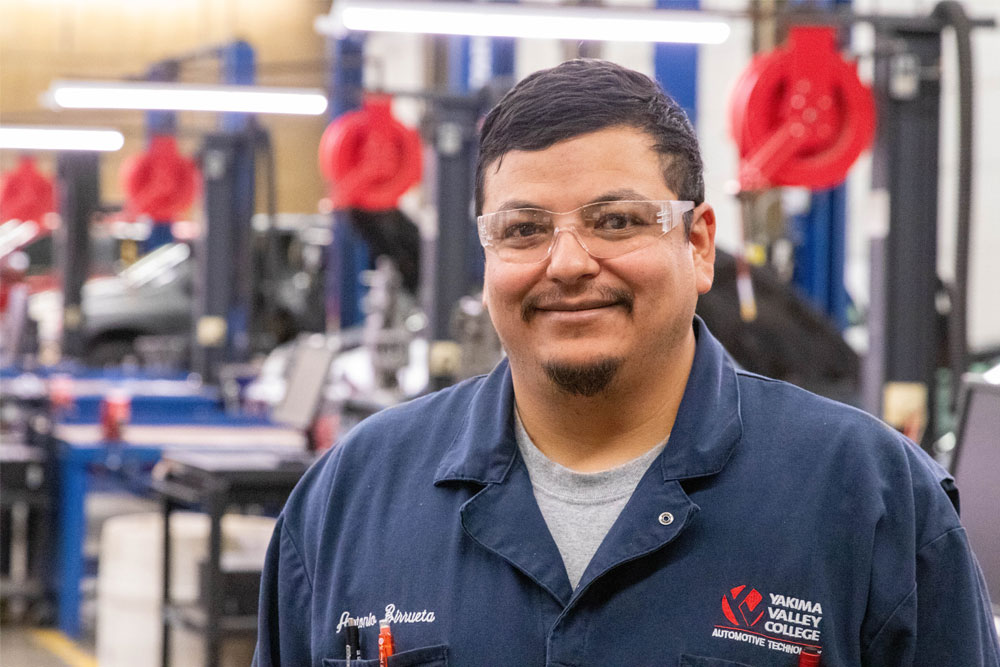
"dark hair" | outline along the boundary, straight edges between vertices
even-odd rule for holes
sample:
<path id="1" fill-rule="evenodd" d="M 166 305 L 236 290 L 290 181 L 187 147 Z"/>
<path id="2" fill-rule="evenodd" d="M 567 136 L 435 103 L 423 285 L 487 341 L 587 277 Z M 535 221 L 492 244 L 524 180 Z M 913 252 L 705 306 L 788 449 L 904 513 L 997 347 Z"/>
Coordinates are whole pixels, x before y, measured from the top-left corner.
<path id="1" fill-rule="evenodd" d="M 691 200 L 698 204 L 704 201 L 703 165 L 695 132 L 683 109 L 662 91 L 658 84 L 645 75 L 608 61 L 589 59 L 576 59 L 530 75 L 515 85 L 485 117 L 480 135 L 480 146 L 476 169 L 475 200 L 477 215 L 482 213 L 486 167 L 512 150 L 542 150 L 560 141 L 598 130 L 617 126 L 632 127 L 646 132 L 654 141 L 654 150 L 660 153 L 664 182 L 682 200 Z"/>

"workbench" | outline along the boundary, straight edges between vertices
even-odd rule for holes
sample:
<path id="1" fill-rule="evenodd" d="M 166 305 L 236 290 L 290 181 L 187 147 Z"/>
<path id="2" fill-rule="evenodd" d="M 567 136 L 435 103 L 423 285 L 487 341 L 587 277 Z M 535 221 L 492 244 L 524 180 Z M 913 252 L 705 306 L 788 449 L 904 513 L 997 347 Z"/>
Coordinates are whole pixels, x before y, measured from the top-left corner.
<path id="1" fill-rule="evenodd" d="M 103 440 L 101 428 L 98 424 L 54 424 L 50 438 L 58 477 L 58 520 L 56 562 L 57 621 L 59 629 L 72 638 L 80 635 L 81 584 L 85 573 L 83 546 L 86 532 L 85 500 L 97 475 L 118 483 L 130 491 L 142 494 L 151 491 L 149 471 L 164 455 L 188 452 L 200 453 L 224 451 L 237 452 L 245 457 L 272 452 L 301 452 L 305 450 L 305 436 L 297 430 L 263 424 L 258 420 L 248 420 L 243 423 L 224 425 L 151 425 L 131 424 L 124 426 L 123 441 L 109 442 Z"/>
<path id="2" fill-rule="evenodd" d="M 229 452 L 165 454 L 162 464 L 166 474 L 153 482 L 160 496 L 163 515 L 163 632 L 161 664 L 166 667 L 170 664 L 170 631 L 173 626 L 182 626 L 202 633 L 205 644 L 205 665 L 215 667 L 220 663 L 222 637 L 236 633 L 255 635 L 257 627 L 256 603 L 235 613 L 225 613 L 223 594 L 231 595 L 238 586 L 223 586 L 224 578 L 231 575 L 223 572 L 220 564 L 222 548 L 222 516 L 229 509 L 249 506 L 280 509 L 295 485 L 313 460 L 313 454 L 274 451 L 245 454 Z M 202 569 L 201 598 L 193 603 L 180 604 L 172 602 L 170 574 L 171 542 L 170 515 L 176 508 L 195 508 L 206 513 L 210 520 L 208 559 Z"/>

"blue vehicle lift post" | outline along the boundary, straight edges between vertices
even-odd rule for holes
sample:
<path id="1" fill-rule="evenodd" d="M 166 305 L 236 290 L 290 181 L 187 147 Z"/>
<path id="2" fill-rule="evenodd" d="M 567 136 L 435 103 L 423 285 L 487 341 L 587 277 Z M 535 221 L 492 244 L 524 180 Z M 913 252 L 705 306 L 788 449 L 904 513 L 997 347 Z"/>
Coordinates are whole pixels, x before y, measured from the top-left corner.
<path id="1" fill-rule="evenodd" d="M 62 270 L 63 314 L 63 325 L 61 343 L 61 355 L 80 358 L 84 353 L 84 316 L 82 306 L 82 296 L 83 286 L 88 276 L 90 257 L 89 222 L 100 207 L 99 153 L 93 152 L 78 152 L 66 151 L 57 155 L 57 172 L 62 228 L 58 235 L 58 263 Z"/>
<path id="2" fill-rule="evenodd" d="M 259 130 L 252 115 L 243 113 L 225 113 L 220 120 L 220 131 L 205 136 L 202 151 L 202 172 L 204 180 L 204 202 L 206 225 L 197 257 L 200 278 L 195 293 L 195 340 L 193 346 L 193 367 L 207 382 L 215 382 L 220 363 L 246 361 L 251 351 L 249 324 L 251 313 L 254 275 L 246 260 L 250 255 L 251 220 L 255 209 L 255 156 Z M 248 85 L 255 81 L 255 61 L 253 49 L 246 42 L 238 41 L 219 49 L 224 83 Z"/>
<path id="3" fill-rule="evenodd" d="M 364 318 L 362 302 L 366 290 L 361 281 L 362 272 L 371 268 L 370 252 L 366 243 L 353 229 L 347 213 L 343 211 L 333 211 L 332 216 L 333 239 L 328 248 L 325 294 L 325 306 L 328 332 L 360 325 Z M 364 34 L 352 33 L 343 38 L 329 40 L 332 64 L 329 81 L 330 113 L 331 121 L 346 113 L 360 108 L 363 94 L 363 68 Z"/>
<path id="4" fill-rule="evenodd" d="M 168 135 L 175 135 L 177 131 L 177 113 L 172 111 L 148 111 L 146 115 L 147 141 L 155 136 Z M 147 70 L 146 79 L 152 82 L 172 82 L 177 80 L 180 72 L 180 61 L 172 59 L 168 59 L 154 64 Z M 140 252 L 144 254 L 149 252 L 160 246 L 173 241 L 170 225 L 163 221 L 153 221 L 153 225 L 149 236 L 142 245 Z"/>

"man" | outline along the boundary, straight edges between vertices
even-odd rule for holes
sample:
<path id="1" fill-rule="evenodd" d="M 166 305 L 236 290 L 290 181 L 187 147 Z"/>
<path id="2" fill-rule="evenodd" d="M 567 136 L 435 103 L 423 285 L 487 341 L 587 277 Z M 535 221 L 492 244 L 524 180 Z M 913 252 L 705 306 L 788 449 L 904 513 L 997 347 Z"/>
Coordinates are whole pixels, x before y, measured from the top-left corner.
<path id="1" fill-rule="evenodd" d="M 715 218 L 705 199 L 696 137 L 683 112 L 646 77 L 607 62 L 580 59 L 531 75 L 509 92 L 483 122 L 476 191 L 479 230 L 486 257 L 484 300 L 508 356 L 491 374 L 379 413 L 358 427 L 306 475 L 280 517 L 264 573 L 256 665 L 345 665 L 349 622 L 360 627 L 361 660 L 375 660 L 380 621 L 388 622 L 397 652 L 390 665 L 797 665 L 802 650 L 822 650 L 822 665 L 999 665 L 986 588 L 946 491 L 946 474 L 911 443 L 869 416 L 785 384 L 736 370 L 695 314 L 695 302 L 712 284 Z"/>

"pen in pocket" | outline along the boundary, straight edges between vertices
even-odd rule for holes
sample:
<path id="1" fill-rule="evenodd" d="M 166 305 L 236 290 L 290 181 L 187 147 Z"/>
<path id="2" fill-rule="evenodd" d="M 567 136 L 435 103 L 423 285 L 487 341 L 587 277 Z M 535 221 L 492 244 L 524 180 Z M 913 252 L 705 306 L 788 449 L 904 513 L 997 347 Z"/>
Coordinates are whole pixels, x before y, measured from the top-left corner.
<path id="1" fill-rule="evenodd" d="M 360 659 L 361 655 L 360 650 L 360 636 L 357 624 L 354 618 L 349 618 L 345 630 L 345 650 L 347 667 L 350 667 L 352 659 Z"/>
<path id="2" fill-rule="evenodd" d="M 388 659 L 394 652 L 394 642 L 388 622 L 384 620 L 380 622 L 380 628 L 378 638 L 379 667 L 388 667 Z"/>

